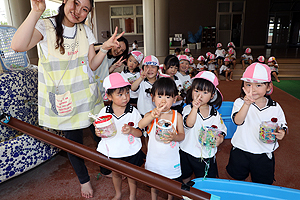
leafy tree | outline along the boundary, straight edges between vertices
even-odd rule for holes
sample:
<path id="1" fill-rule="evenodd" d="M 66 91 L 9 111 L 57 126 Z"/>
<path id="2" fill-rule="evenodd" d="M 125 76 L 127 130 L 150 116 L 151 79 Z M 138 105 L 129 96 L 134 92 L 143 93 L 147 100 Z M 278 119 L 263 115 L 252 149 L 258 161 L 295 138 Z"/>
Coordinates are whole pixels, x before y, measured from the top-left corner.
<path id="1" fill-rule="evenodd" d="M 49 9 L 46 9 L 43 13 L 40 18 L 45 18 L 50 17 L 54 15 L 57 15 L 57 11 Z"/>

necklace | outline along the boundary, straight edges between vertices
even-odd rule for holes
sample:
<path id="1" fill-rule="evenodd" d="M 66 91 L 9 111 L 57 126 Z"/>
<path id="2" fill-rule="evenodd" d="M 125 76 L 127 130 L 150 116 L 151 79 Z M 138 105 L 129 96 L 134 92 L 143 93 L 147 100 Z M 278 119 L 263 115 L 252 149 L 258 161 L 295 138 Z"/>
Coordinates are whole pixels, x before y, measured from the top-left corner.
<path id="1" fill-rule="evenodd" d="M 172 110 L 170 108 L 169 111 L 163 112 L 160 113 L 168 113 Z"/>

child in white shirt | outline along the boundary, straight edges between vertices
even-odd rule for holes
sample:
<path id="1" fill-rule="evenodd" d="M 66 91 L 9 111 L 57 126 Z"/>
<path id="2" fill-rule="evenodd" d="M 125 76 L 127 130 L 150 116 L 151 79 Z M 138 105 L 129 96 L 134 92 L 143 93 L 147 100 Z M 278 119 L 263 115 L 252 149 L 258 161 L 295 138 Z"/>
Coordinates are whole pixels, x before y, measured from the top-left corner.
<path id="1" fill-rule="evenodd" d="M 113 73 L 104 79 L 103 86 L 104 87 L 108 98 L 111 102 L 111 104 L 101 109 L 101 110 L 97 117 L 112 116 L 116 129 L 116 133 L 113 137 L 102 138 L 98 145 L 97 150 L 101 153 L 110 158 L 117 158 L 138 166 L 143 165 L 143 153 L 141 150 L 142 145 L 140 137 L 142 136 L 142 131 L 138 128 L 138 124 L 141 119 L 141 115 L 136 108 L 129 104 L 130 96 L 130 84 L 120 73 Z M 122 192 L 122 175 L 113 171 L 112 174 L 112 179 L 116 193 L 114 199 L 121 199 Z M 128 177 L 128 181 L 130 192 L 130 197 L 134 199 L 136 198 L 136 181 Z M 95 121 L 95 132 L 98 137 L 101 137 L 101 131 L 97 128 L 97 124 Z M 113 132 L 112 128 L 111 132 Z"/>

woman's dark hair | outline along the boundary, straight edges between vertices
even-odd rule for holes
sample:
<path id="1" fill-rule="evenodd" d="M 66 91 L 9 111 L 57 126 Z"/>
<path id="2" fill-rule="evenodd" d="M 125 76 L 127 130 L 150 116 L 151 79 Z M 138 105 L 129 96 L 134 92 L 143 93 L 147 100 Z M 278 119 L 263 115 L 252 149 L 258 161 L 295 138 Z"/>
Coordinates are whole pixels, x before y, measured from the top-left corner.
<path id="1" fill-rule="evenodd" d="M 175 83 L 171 78 L 166 77 L 162 77 L 158 79 L 154 82 L 154 83 L 150 91 L 148 90 L 152 96 L 153 98 L 155 95 L 157 91 L 158 96 L 159 95 L 167 95 L 173 97 L 177 96 L 178 94 L 178 92 L 177 87 Z"/>
<path id="2" fill-rule="evenodd" d="M 62 4 L 58 9 L 58 14 L 55 16 L 54 16 L 56 23 L 55 32 L 56 30 L 56 42 L 55 49 L 59 49 L 60 53 L 63 54 L 65 53 L 65 49 L 63 43 L 64 43 L 63 34 L 64 30 L 62 24 L 63 20 L 65 16 L 64 10 L 65 4 L 66 3 L 62 3 Z M 90 11 L 91 13 L 93 19 L 93 10 L 94 0 L 88 0 L 90 1 L 91 9 Z M 84 23 L 86 19 L 85 19 L 80 23 Z M 74 3 L 75 5 L 75 0 Z"/>
<path id="3" fill-rule="evenodd" d="M 115 91 L 119 89 L 119 92 L 122 93 L 124 91 L 129 91 L 131 87 L 132 86 L 128 85 L 120 88 L 108 89 L 107 89 L 106 93 L 108 94 L 106 95 L 112 95 L 114 91 Z"/>
<path id="4" fill-rule="evenodd" d="M 177 66 L 175 67 L 179 68 L 179 61 L 177 57 L 173 55 L 170 55 L 166 56 L 166 57 L 164 61 L 165 68 L 163 68 L 162 72 L 165 73 L 166 73 L 166 70 L 170 68 L 172 66 Z"/>
<path id="5" fill-rule="evenodd" d="M 128 56 L 129 47 L 128 40 L 124 37 L 122 36 L 116 40 L 119 42 L 124 42 L 126 47 L 126 48 L 122 54 L 118 56 L 114 57 L 115 59 L 113 63 L 112 62 L 112 66 L 115 62 L 116 63 L 123 55 L 123 59 L 126 58 L 127 54 Z M 108 58 L 113 58 L 113 57 L 111 54 L 110 56 L 112 49 L 110 49 L 107 54 Z"/>
<path id="6" fill-rule="evenodd" d="M 244 81 L 242 81 L 240 94 L 239 97 L 243 97 L 242 98 L 246 96 L 246 95 L 243 89 L 244 85 Z M 268 87 L 270 83 L 271 82 L 263 82 L 265 83 L 261 83 L 267 85 Z M 267 96 L 267 94 L 263 95 L 266 96 Z"/>
<path id="7" fill-rule="evenodd" d="M 193 101 L 192 97 L 192 93 L 194 89 L 202 91 L 207 91 L 211 93 L 212 95 L 214 94 L 216 95 L 217 93 L 217 99 L 214 101 L 213 102 L 209 101 L 207 104 L 211 106 L 213 106 L 218 109 L 220 107 L 221 107 L 222 102 L 222 98 L 221 94 L 215 87 L 211 82 L 205 79 L 199 78 L 195 78 L 192 83 L 192 84 L 191 88 L 187 91 L 186 103 L 189 104 Z"/>

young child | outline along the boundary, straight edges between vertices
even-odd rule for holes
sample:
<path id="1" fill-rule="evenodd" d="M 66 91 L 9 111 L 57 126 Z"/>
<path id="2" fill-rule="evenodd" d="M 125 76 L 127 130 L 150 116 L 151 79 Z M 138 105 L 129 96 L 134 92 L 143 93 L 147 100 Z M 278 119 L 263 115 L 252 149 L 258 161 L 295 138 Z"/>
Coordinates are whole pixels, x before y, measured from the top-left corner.
<path id="1" fill-rule="evenodd" d="M 265 64 L 265 58 L 262 54 L 260 57 L 259 55 L 255 61 L 256 62 L 258 62 L 262 64 Z"/>
<path id="2" fill-rule="evenodd" d="M 215 155 L 217 152 L 217 147 L 222 143 L 227 132 L 227 129 L 220 115 L 216 109 L 222 105 L 222 96 L 216 86 L 218 85 L 218 79 L 212 72 L 206 71 L 201 71 L 193 79 L 192 86 L 187 95 L 187 106 L 184 107 L 183 112 L 185 139 L 180 144 L 180 154 L 182 174 L 183 182 L 185 183 L 189 182 L 193 173 L 194 173 L 196 178 L 208 176 L 209 177 L 214 178 L 218 177 L 217 163 L 216 162 Z M 206 126 L 210 127 L 214 124 L 223 134 L 216 136 L 216 143 L 214 147 L 202 145 L 199 141 L 199 132 L 201 128 Z"/>
<path id="3" fill-rule="evenodd" d="M 177 56 L 180 55 L 181 51 L 181 49 L 180 48 L 176 48 L 175 50 L 175 54 L 173 55 Z"/>
<path id="4" fill-rule="evenodd" d="M 230 62 L 229 58 L 225 58 L 224 63 L 225 64 L 220 67 L 220 74 L 224 76 L 225 76 L 227 82 L 228 81 L 233 81 L 232 76 L 233 78 L 233 72 L 230 68 Z M 228 80 L 228 75 L 229 75 L 229 79 Z"/>
<path id="5" fill-rule="evenodd" d="M 189 48 L 185 48 L 184 53 L 186 56 L 191 57 L 191 55 L 192 57 L 191 52 Z"/>
<path id="6" fill-rule="evenodd" d="M 169 78 L 162 77 L 157 80 L 153 85 L 151 91 L 152 99 L 156 107 L 152 111 L 147 113 L 144 117 L 139 123 L 139 127 L 142 128 L 148 127 L 148 131 L 149 139 L 148 148 L 145 166 L 146 169 L 159 174 L 166 177 L 180 181 L 181 173 L 180 165 L 179 146 L 178 142 L 183 140 L 185 136 L 183 126 L 183 120 L 181 115 L 176 111 L 170 109 L 173 104 L 176 100 L 176 97 L 178 94 L 177 88 L 174 81 Z M 157 126 L 162 120 L 167 120 L 170 122 L 172 127 L 170 131 L 168 131 L 169 135 L 164 135 L 159 141 L 159 135 L 157 135 Z M 151 192 L 152 200 L 157 198 L 157 190 L 151 187 Z M 172 199 L 172 195 L 168 195 L 168 199 Z"/>
<path id="7" fill-rule="evenodd" d="M 280 81 L 278 77 L 278 69 L 279 67 L 275 58 L 276 57 L 271 56 L 268 60 L 268 64 L 271 70 L 271 75 L 275 78 L 277 82 L 281 82 Z"/>
<path id="8" fill-rule="evenodd" d="M 241 59 L 242 67 L 243 71 L 245 68 L 245 64 L 247 64 L 251 65 L 253 61 L 253 56 L 251 54 L 251 48 L 247 48 L 246 47 L 245 52 L 241 57 L 242 61 Z"/>
<path id="9" fill-rule="evenodd" d="M 133 44 L 132 45 L 132 49 L 133 47 L 132 51 L 134 51 L 138 49 L 138 45 L 137 40 L 134 40 Z"/>
<path id="10" fill-rule="evenodd" d="M 254 63 L 248 66 L 241 79 L 243 80 L 241 88 L 241 97 L 235 100 L 232 112 L 232 119 L 234 123 L 238 125 L 237 129 L 233 136 L 231 142 L 233 146 L 231 150 L 228 164 L 226 168 L 229 175 L 233 178 L 239 180 L 245 180 L 250 172 L 251 176 L 252 182 L 268 184 L 272 184 L 274 179 L 275 161 L 273 152 L 279 147 L 277 140 L 282 140 L 285 135 L 287 127 L 284 113 L 279 104 L 271 99 L 269 95 L 271 94 L 273 87 L 271 80 L 270 69 L 267 65 L 259 63 Z M 263 143 L 264 140 L 260 140 L 260 126 L 263 121 L 272 121 L 277 121 L 279 128 L 273 134 L 276 138 L 274 143 Z"/>
<path id="11" fill-rule="evenodd" d="M 236 55 L 235 46 L 233 42 L 229 42 L 227 46 L 228 48 L 227 55 L 224 57 L 229 57 L 231 61 L 232 66 L 233 64 L 233 69 L 235 69 L 236 65 Z"/>
<path id="12" fill-rule="evenodd" d="M 119 73 L 113 73 L 104 79 L 103 86 L 104 87 L 108 98 L 111 102 L 111 104 L 101 109 L 101 110 L 97 117 L 111 115 L 117 130 L 116 136 L 106 138 L 102 138 L 98 145 L 97 150 L 99 152 L 110 158 L 117 158 L 140 167 L 143 163 L 143 153 L 141 150 L 142 145 L 140 137 L 142 136 L 142 132 L 138 127 L 138 123 L 141 119 L 141 115 L 136 108 L 129 104 L 130 96 L 130 83 Z M 116 194 L 113 200 L 121 199 L 122 183 L 122 175 L 112 171 L 112 179 Z M 136 199 L 136 181 L 128 177 L 128 181 L 130 192 L 130 199 Z M 95 127 L 96 136 L 100 137 L 100 130 Z"/>
<path id="13" fill-rule="evenodd" d="M 207 70 L 207 66 L 205 64 L 205 57 L 202 55 L 200 55 L 197 60 L 200 62 L 197 64 L 197 68 L 198 72 Z"/>
<path id="14" fill-rule="evenodd" d="M 222 43 L 217 43 L 217 48 L 215 52 L 217 62 L 218 66 L 222 66 L 223 65 L 223 61 L 225 57 L 226 53 L 225 49 L 223 48 Z"/>
<path id="15" fill-rule="evenodd" d="M 127 79 L 130 84 L 131 84 L 137 80 L 140 76 L 140 70 L 139 66 L 143 59 L 144 55 L 139 51 L 131 51 L 127 60 L 126 66 L 125 66 L 123 71 L 121 73 L 122 76 Z M 130 104 L 137 104 L 138 93 L 133 91 L 130 91 Z"/>
<path id="16" fill-rule="evenodd" d="M 188 56 L 184 55 L 180 55 L 177 57 L 179 61 L 179 69 L 176 75 L 181 81 L 183 85 L 184 90 L 187 91 L 189 88 L 191 84 L 191 78 L 189 74 L 188 75 L 188 71 L 190 60 L 190 58 Z"/>
<path id="17" fill-rule="evenodd" d="M 215 73 L 215 74 L 217 77 L 218 79 L 218 73 L 216 65 L 216 61 L 215 58 L 216 58 L 215 54 L 211 54 L 209 57 L 209 59 L 207 61 L 208 70 L 214 73 Z"/>
<path id="18" fill-rule="evenodd" d="M 152 87 L 157 78 L 159 66 L 159 62 L 157 58 L 154 56 L 150 55 L 146 57 L 145 57 L 143 61 L 142 70 L 140 77 L 133 83 L 132 82 L 131 89 L 133 91 L 137 91 L 138 95 L 137 108 L 141 115 L 144 116 L 147 112 L 151 111 L 155 107 L 152 101 L 151 96 L 145 91 Z"/>
<path id="19" fill-rule="evenodd" d="M 166 57 L 164 61 L 164 66 L 163 73 L 169 76 L 175 83 L 178 90 L 178 91 L 182 91 L 183 88 L 181 80 L 176 76 L 177 71 L 179 67 L 179 61 L 177 57 L 173 55 L 170 55 Z M 179 95 L 178 95 L 176 100 L 173 104 L 171 108 L 171 109 L 176 110 L 181 114 L 182 113 L 183 97 L 182 97 Z"/>

